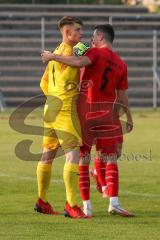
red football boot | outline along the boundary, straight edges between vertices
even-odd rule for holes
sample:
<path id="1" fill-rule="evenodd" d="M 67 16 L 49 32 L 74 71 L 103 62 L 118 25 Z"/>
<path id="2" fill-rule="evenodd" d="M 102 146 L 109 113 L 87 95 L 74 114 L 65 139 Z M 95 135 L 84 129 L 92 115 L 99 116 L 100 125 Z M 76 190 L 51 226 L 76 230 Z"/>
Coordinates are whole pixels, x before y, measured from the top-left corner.
<path id="1" fill-rule="evenodd" d="M 81 208 L 76 205 L 73 207 L 70 206 L 68 202 L 67 202 L 65 207 L 64 210 L 64 215 L 65 217 L 78 218 L 90 218 L 88 217 L 87 217 L 81 209 Z"/>
<path id="2" fill-rule="evenodd" d="M 34 210 L 40 213 L 46 214 L 57 215 L 61 213 L 58 212 L 53 210 L 52 206 L 47 202 L 46 203 L 41 199 L 39 198 L 34 208 Z"/>

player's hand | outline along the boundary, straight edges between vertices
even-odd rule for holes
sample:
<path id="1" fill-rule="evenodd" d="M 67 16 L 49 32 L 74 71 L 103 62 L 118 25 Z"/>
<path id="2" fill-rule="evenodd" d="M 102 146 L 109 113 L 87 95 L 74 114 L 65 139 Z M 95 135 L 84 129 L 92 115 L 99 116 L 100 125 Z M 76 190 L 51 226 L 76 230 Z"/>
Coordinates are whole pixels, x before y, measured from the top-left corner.
<path id="1" fill-rule="evenodd" d="M 74 53 L 74 55 L 79 56 L 83 56 L 90 47 L 88 43 L 84 43 L 80 42 L 76 44 L 73 49 Z"/>
<path id="2" fill-rule="evenodd" d="M 133 122 L 131 121 L 127 121 L 126 126 L 126 128 L 127 132 L 131 132 L 133 129 Z"/>
<path id="3" fill-rule="evenodd" d="M 53 55 L 50 51 L 48 51 L 44 50 L 41 54 L 41 58 L 43 63 L 46 63 L 50 61 L 51 59 L 52 61 Z"/>

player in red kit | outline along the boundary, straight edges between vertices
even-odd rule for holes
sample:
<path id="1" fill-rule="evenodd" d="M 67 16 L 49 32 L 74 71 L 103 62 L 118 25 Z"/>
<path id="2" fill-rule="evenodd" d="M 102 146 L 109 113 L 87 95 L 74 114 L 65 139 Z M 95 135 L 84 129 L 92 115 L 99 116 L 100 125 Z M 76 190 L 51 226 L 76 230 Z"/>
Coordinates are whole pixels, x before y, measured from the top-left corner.
<path id="1" fill-rule="evenodd" d="M 96 143 L 96 150 L 97 156 L 95 161 L 95 165 L 98 175 L 98 179 L 102 187 L 103 196 L 108 197 L 110 201 L 108 211 L 109 214 L 117 214 L 123 216 L 130 217 L 134 215 L 119 206 L 118 197 L 118 185 L 119 181 L 117 160 L 121 153 L 123 138 L 123 131 L 119 117 L 120 113 L 119 109 L 122 107 L 127 117 L 127 122 L 126 127 L 127 131 L 131 130 L 133 125 L 130 111 L 128 105 L 128 100 L 125 93 L 128 87 L 127 72 L 127 66 L 122 60 L 112 49 L 112 45 L 114 38 L 114 32 L 113 27 L 109 24 L 105 25 L 96 26 L 93 35 L 92 40 L 95 47 L 88 50 L 84 56 L 80 57 L 73 56 L 69 57 L 65 57 L 53 54 L 47 51 L 42 54 L 43 61 L 53 60 L 77 67 L 81 67 L 85 66 L 85 70 L 83 76 L 81 86 L 81 92 L 79 97 L 78 106 L 81 123 L 83 142 L 81 149 L 79 171 L 80 169 L 80 176 L 79 185 L 84 207 L 85 214 L 92 215 L 92 209 L 90 199 L 90 186 L 89 171 L 90 153 L 92 145 Z"/>

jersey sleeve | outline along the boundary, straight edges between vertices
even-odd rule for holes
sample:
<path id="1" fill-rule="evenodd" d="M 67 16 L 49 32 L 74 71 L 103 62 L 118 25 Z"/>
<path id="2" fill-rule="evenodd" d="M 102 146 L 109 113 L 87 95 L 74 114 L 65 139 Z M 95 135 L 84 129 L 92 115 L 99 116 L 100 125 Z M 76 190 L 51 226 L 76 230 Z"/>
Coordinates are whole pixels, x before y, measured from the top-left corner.
<path id="1" fill-rule="evenodd" d="M 127 65 L 125 65 L 122 75 L 122 76 L 119 82 L 118 81 L 117 89 L 121 90 L 125 90 L 128 89 L 128 78 Z"/>
<path id="2" fill-rule="evenodd" d="M 97 52 L 96 48 L 91 48 L 83 55 L 86 56 L 91 60 L 92 64 L 95 62 L 98 56 L 98 50 Z"/>
<path id="3" fill-rule="evenodd" d="M 40 87 L 45 95 L 49 94 L 48 93 L 48 87 L 49 73 L 49 66 L 47 65 L 42 77 L 40 83 Z"/>

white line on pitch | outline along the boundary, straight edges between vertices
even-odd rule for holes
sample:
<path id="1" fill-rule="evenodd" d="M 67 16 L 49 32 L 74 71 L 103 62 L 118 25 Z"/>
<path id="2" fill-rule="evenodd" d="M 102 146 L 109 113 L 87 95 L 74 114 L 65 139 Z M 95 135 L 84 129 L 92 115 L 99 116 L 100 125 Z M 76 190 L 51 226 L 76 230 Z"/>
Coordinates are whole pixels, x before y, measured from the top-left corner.
<path id="1" fill-rule="evenodd" d="M 146 197 L 159 198 L 160 196 L 159 194 L 142 193 L 128 191 L 121 191 L 119 192 L 123 195 L 129 195 L 142 197 Z M 0 173 L 0 177 L 5 177 L 14 178 L 18 180 L 33 181 L 37 181 L 36 177 L 23 176 L 22 178 L 22 176 L 20 177 L 12 175 L 11 175 L 4 173 Z M 64 183 L 63 179 L 52 179 L 51 182 L 58 184 L 64 184 Z M 95 187 L 95 185 L 91 185 L 91 188 L 94 189 Z"/>

